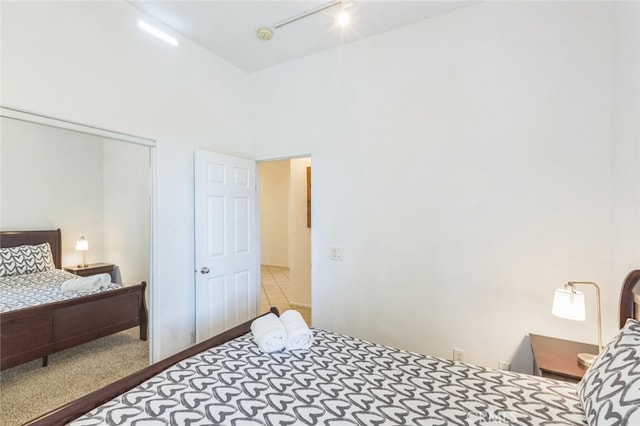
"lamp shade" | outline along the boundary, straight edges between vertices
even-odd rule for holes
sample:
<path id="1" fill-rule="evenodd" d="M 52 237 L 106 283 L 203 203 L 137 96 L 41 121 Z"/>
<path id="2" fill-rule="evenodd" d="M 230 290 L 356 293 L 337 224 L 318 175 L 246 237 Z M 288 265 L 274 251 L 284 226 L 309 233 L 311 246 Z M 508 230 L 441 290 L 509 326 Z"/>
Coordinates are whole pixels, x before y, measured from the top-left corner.
<path id="1" fill-rule="evenodd" d="M 585 298 L 584 293 L 566 288 L 562 288 L 560 289 L 556 289 L 555 291 L 552 309 L 552 314 L 559 317 L 573 320 L 584 321 L 586 316 L 585 313 Z"/>
<path id="2" fill-rule="evenodd" d="M 88 242 L 84 237 L 81 237 L 76 243 L 75 247 L 76 251 L 86 251 L 89 249 Z"/>

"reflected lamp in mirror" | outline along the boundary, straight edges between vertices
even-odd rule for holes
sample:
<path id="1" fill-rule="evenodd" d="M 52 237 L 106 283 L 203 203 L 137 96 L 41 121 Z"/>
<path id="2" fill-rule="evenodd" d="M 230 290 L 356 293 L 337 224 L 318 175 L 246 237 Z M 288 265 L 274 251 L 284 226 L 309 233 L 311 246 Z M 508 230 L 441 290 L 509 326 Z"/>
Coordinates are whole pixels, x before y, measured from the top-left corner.
<path id="1" fill-rule="evenodd" d="M 557 289 L 555 291 L 552 309 L 552 314 L 562 318 L 580 321 L 584 321 L 586 317 L 585 294 L 576 290 L 576 285 L 590 285 L 594 286 L 596 290 L 597 302 L 598 341 L 598 350 L 602 351 L 602 332 L 600 287 L 594 282 L 568 282 L 563 288 Z M 580 364 L 589 367 L 597 355 L 587 353 L 579 353 L 577 357 Z"/>
<path id="2" fill-rule="evenodd" d="M 76 243 L 75 247 L 76 251 L 81 251 L 82 253 L 82 264 L 78 265 L 78 267 L 87 267 L 88 265 L 86 262 L 86 252 L 88 251 L 89 247 L 88 242 L 83 235 Z"/>

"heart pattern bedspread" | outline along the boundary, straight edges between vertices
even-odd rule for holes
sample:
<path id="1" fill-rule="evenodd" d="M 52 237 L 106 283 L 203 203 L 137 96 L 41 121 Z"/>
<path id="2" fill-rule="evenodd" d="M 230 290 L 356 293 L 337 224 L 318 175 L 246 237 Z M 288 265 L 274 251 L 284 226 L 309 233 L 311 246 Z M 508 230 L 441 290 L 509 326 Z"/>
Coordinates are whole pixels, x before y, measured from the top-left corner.
<path id="1" fill-rule="evenodd" d="M 249 334 L 181 362 L 73 422 L 74 425 L 212 425 L 325 425 L 329 426 L 398 424 L 405 425 L 581 425 L 586 424 L 574 385 L 543 378 L 485 368 L 417 354 L 375 344 L 331 332 L 314 329 L 316 343 L 310 350 L 262 354 Z"/>
<path id="2" fill-rule="evenodd" d="M 65 292 L 61 290 L 61 284 L 67 280 L 79 277 L 62 270 L 55 269 L 42 272 L 19 275 L 0 277 L 0 312 L 7 312 L 39 305 L 66 300 L 78 297 L 121 288 L 123 287 L 118 284 L 111 283 L 103 289 L 90 292 L 81 293 L 75 292 Z"/>

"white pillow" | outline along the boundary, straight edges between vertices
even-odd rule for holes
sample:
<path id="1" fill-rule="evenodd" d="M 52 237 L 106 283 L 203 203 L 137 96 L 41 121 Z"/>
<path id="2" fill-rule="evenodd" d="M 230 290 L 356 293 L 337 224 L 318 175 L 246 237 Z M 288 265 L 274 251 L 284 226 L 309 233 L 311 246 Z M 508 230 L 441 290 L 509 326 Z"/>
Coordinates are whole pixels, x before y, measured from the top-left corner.
<path id="1" fill-rule="evenodd" d="M 49 242 L 36 245 L 23 245 L 14 247 L 0 248 L 0 277 L 26 274 L 50 270 L 55 268 Z"/>
<path id="2" fill-rule="evenodd" d="M 577 386 L 578 395 L 586 416 L 589 425 L 640 425 L 640 321 L 633 319 L 628 319 L 624 326 L 613 340 L 603 348 L 602 352 L 595 359 Z"/>

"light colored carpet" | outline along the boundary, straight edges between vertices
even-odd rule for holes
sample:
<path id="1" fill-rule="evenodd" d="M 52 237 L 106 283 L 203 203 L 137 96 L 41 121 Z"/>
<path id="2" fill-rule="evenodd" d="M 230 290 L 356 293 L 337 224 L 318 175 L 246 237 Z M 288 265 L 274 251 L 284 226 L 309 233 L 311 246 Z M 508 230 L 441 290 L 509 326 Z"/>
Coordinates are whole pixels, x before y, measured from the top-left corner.
<path id="1" fill-rule="evenodd" d="M 75 399 L 143 368 L 148 365 L 148 342 L 139 340 L 139 329 L 137 327 L 64 351 L 50 355 L 48 367 L 41 367 L 41 360 L 37 360 L 3 371 L 0 376 L 0 424 L 6 426 L 19 425 L 48 412 Z"/>

